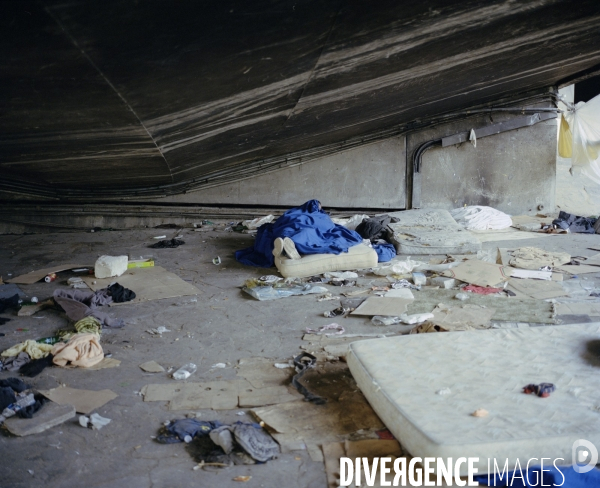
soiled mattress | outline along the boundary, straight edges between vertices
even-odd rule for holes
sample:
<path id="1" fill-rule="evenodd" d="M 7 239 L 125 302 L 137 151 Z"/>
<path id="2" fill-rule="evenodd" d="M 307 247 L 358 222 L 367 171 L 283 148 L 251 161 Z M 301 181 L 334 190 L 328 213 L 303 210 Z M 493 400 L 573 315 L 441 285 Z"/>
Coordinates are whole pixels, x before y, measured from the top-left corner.
<path id="1" fill-rule="evenodd" d="M 573 442 L 584 438 L 600 448 L 600 322 L 584 324 L 516 329 L 487 330 L 409 335 L 355 342 L 350 345 L 347 359 L 349 367 L 360 388 L 383 422 L 413 457 L 479 457 L 478 472 L 487 473 L 488 459 L 496 459 L 501 467 L 507 458 L 512 469 L 518 460 L 522 467 L 532 458 L 565 458 L 560 464 L 571 464 Z M 526 384 L 555 383 L 556 391 L 546 398 L 523 394 L 522 389 Z M 485 417 L 475 417 L 470 414 L 478 409 L 485 409 L 490 413 Z M 451 393 L 438 394 L 448 388 Z"/>

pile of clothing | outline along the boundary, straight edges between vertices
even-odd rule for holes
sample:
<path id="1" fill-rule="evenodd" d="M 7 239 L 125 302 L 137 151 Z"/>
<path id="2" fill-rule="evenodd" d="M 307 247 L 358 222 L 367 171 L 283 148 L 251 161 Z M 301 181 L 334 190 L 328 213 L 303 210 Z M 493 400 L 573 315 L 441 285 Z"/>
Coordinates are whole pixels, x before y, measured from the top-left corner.
<path id="1" fill-rule="evenodd" d="M 16 415 L 22 418 L 32 418 L 34 414 L 38 412 L 48 400 L 39 393 L 34 393 L 30 390 L 31 386 L 16 378 L 7 378 L 0 381 L 0 425 L 8 418 Z"/>
<path id="2" fill-rule="evenodd" d="M 102 324 L 95 317 L 86 317 L 74 324 L 74 331 L 59 331 L 58 336 L 36 340 L 27 340 L 4 351 L 0 354 L 0 370 L 18 371 L 25 376 L 34 377 L 43 371 L 46 367 L 54 365 L 63 366 L 91 367 L 103 360 L 104 356 L 103 350 L 99 342 L 102 328 Z"/>
<path id="3" fill-rule="evenodd" d="M 560 211 L 557 219 L 553 220 L 552 225 L 556 228 L 567 231 L 571 233 L 581 233 L 592 234 L 596 233 L 600 234 L 600 220 L 592 217 L 586 217 L 578 216 L 562 211 Z"/>
<path id="4" fill-rule="evenodd" d="M 133 300 L 136 296 L 134 292 L 114 282 L 113 285 L 95 292 L 90 292 L 76 289 L 72 290 L 56 289 L 53 294 L 55 302 L 64 310 L 69 318 L 77 322 L 88 316 L 92 316 L 99 320 L 101 324 L 108 327 L 119 328 L 125 325 L 121 319 L 113 319 L 109 317 L 107 313 L 102 312 L 97 308 L 114 302 L 116 303 L 125 302 Z"/>
<path id="5" fill-rule="evenodd" d="M 202 421 L 188 418 L 172 421 L 160 430 L 156 440 L 161 443 L 166 444 L 186 442 L 197 462 L 218 463 L 225 465 L 263 463 L 276 457 L 280 451 L 279 445 L 275 441 L 259 424 L 253 423 L 236 422 L 230 425 L 225 425 L 218 421 Z"/>

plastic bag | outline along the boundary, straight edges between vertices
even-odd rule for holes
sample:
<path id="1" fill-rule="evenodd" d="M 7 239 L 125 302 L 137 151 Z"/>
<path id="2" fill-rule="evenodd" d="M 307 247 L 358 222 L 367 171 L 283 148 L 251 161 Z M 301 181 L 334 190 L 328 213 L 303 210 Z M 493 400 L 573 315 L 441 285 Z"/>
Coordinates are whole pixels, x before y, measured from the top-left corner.
<path id="1" fill-rule="evenodd" d="M 559 156 L 566 158 L 572 158 L 572 133 L 568 123 L 565 119 L 564 115 L 561 115 L 561 118 L 559 130 L 558 148 Z"/>
<path id="2" fill-rule="evenodd" d="M 494 208 L 486 206 L 468 206 L 451 210 L 450 213 L 457 223 L 468 230 L 498 230 L 507 228 L 512 225 L 512 220 L 510 216 Z"/>
<path id="3" fill-rule="evenodd" d="M 415 268 L 421 265 L 424 265 L 425 263 L 417 261 L 413 261 L 409 256 L 406 260 L 402 261 L 394 261 L 382 266 L 377 267 L 372 270 L 373 273 L 380 276 L 399 275 L 411 273 Z"/>
<path id="4" fill-rule="evenodd" d="M 283 298 L 296 295 L 317 294 L 327 293 L 328 289 L 321 286 L 311 286 L 310 284 L 302 285 L 289 285 L 277 284 L 274 286 L 256 286 L 252 287 L 244 286 L 242 290 L 258 300 L 262 301 Z"/>
<path id="5" fill-rule="evenodd" d="M 581 101 L 575 105 L 574 109 L 570 110 L 564 114 L 565 119 L 572 133 L 572 166 L 581 168 L 581 172 L 600 185 L 600 94 L 586 103 Z"/>

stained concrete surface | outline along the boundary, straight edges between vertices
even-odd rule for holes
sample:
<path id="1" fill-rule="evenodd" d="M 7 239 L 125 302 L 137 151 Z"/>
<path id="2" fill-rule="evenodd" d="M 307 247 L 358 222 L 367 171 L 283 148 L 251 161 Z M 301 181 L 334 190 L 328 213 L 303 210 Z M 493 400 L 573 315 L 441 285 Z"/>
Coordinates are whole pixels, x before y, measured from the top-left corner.
<path id="1" fill-rule="evenodd" d="M 0 272 L 5 278 L 58 263 L 76 260 L 93 263 L 100 254 L 129 254 L 132 258 L 153 255 L 157 263 L 198 287 L 200 295 L 110 308 L 110 314 L 125 319 L 127 326 L 118 330 L 105 329 L 102 340 L 105 352 L 122 361 L 119 368 L 94 371 L 79 369 L 50 368 L 29 381 L 35 388 L 46 389 L 65 384 L 70 387 L 97 390 L 108 388 L 120 395 L 96 411 L 113 422 L 99 431 L 81 428 L 76 419 L 37 435 L 23 438 L 0 434 L 1 467 L 0 482 L 1 487 L 188 487 L 240 487 L 233 477 L 250 474 L 253 478 L 243 486 L 316 488 L 326 486 L 323 463 L 312 461 L 305 451 L 294 451 L 262 465 L 238 466 L 212 472 L 193 469 L 195 463 L 182 444 L 160 445 L 152 439 L 164 421 L 185 416 L 192 411 L 167 411 L 165 402 L 144 403 L 137 393 L 145 384 L 173 382 L 166 373 L 146 374 L 138 365 L 153 359 L 165 367 L 178 367 L 190 361 L 198 364 L 198 371 L 189 381 L 234 379 L 237 359 L 257 356 L 285 360 L 298 353 L 304 328 L 324 325 L 334 320 L 323 317 L 323 312 L 339 306 L 335 301 L 317 302 L 314 296 L 293 297 L 269 302 L 259 302 L 242 294 L 239 287 L 245 279 L 276 271 L 242 266 L 234 260 L 233 251 L 251 244 L 252 236 L 221 231 L 198 232 L 183 230 L 185 245 L 175 249 L 148 249 L 154 235 L 170 234 L 172 230 L 148 229 L 144 230 L 86 233 L 0 236 Z M 56 329 L 68 325 L 65 315 L 55 310 L 45 310 L 31 317 L 11 316 L 12 320 L 1 327 L 0 350 L 27 339 L 48 336 Z M 600 235 L 560 235 L 535 239 L 484 243 L 484 248 L 536 245 L 546 249 L 587 256 L 595 254 L 586 247 L 600 245 Z M 396 327 L 374 327 L 366 317 L 351 317 L 343 321 L 348 333 L 394 332 Z M 20 286 L 31 297 L 48 298 L 56 287 L 66 287 L 67 272 L 56 282 Z M 236 411 L 198 411 L 201 419 L 228 422 L 251 419 L 248 415 L 238 416 Z M 145 333 L 148 328 L 162 326 L 172 330 L 160 337 Z M 228 368 L 211 370 L 211 364 L 226 362 Z M 218 255 L 223 259 L 220 266 L 212 265 L 212 259 Z M 600 275 L 586 275 L 600 287 Z M 9 372 L 0 372 L 0 379 L 16 375 Z"/>

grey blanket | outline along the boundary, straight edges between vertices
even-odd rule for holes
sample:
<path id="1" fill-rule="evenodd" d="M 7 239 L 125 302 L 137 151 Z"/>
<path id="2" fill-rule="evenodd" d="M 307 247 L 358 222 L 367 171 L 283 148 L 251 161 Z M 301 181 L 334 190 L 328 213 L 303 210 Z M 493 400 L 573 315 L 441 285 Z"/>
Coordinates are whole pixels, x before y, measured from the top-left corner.
<path id="1" fill-rule="evenodd" d="M 90 292 L 82 290 L 72 290 L 56 289 L 53 295 L 55 300 L 63 309 L 69 318 L 75 321 L 78 321 L 88 316 L 92 316 L 98 319 L 103 325 L 108 327 L 119 328 L 125 325 L 122 319 L 111 319 L 107 313 L 101 312 L 98 307 L 112 303 L 112 297 L 109 296 L 106 289 L 99 290 L 95 292 Z"/>

